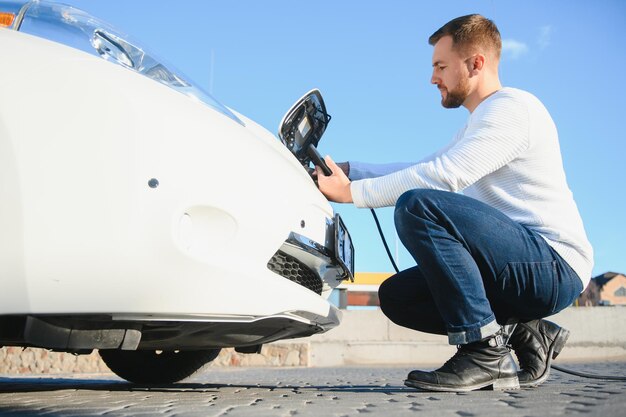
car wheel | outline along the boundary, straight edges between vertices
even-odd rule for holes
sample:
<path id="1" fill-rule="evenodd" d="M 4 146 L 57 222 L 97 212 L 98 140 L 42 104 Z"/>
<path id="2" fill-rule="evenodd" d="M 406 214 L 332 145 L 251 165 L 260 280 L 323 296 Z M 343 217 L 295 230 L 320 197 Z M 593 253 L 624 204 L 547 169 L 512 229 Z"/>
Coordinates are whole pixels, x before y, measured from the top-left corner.
<path id="1" fill-rule="evenodd" d="M 118 376 L 131 382 L 143 384 L 162 384 L 178 382 L 190 376 L 204 365 L 217 357 L 221 349 L 208 349 L 210 350 L 181 351 L 138 350 L 134 351 L 124 350 L 100 350 L 99 354 L 107 366 Z"/>

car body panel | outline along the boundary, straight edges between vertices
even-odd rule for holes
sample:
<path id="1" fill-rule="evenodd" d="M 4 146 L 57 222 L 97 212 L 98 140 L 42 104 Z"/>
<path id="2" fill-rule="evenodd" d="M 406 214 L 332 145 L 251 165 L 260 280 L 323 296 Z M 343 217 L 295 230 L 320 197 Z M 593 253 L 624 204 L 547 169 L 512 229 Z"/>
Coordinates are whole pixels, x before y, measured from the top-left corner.
<path id="1" fill-rule="evenodd" d="M 280 335 L 275 329 L 251 338 L 258 341 L 310 334 L 337 326 L 341 314 L 325 300 L 346 273 L 333 259 L 333 210 L 302 166 L 276 137 L 259 125 L 230 109 L 233 116 L 129 69 L 66 45 L 9 29 L 0 29 L 0 48 L 4 56 L 0 71 L 0 200 L 0 275 L 4 284 L 0 297 L 0 316 L 48 318 L 62 327 L 86 319 L 96 329 L 108 322 L 131 323 L 250 323 L 276 318 L 278 330 L 285 318 L 302 327 Z M 325 282 L 321 295 L 268 269 L 268 262 L 279 249 L 285 251 L 316 272 Z M 236 345 L 236 338 L 219 346 Z"/>

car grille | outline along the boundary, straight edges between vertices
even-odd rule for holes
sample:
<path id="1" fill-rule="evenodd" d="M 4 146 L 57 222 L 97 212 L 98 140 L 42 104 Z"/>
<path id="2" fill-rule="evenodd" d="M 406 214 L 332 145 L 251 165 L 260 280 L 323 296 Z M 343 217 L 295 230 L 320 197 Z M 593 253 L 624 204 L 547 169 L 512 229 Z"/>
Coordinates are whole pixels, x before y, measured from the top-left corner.
<path id="1" fill-rule="evenodd" d="M 308 267 L 294 257 L 279 250 L 271 259 L 267 265 L 270 270 L 294 282 L 299 284 L 312 291 L 318 294 L 322 294 L 323 280 Z"/>

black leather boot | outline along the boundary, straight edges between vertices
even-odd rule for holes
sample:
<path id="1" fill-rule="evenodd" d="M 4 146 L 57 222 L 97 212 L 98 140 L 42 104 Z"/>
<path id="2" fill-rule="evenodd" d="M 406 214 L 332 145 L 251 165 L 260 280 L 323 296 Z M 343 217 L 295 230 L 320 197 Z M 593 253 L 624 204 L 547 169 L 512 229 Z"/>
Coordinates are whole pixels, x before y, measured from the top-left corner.
<path id="1" fill-rule="evenodd" d="M 470 391 L 485 388 L 490 388 L 496 390 L 519 389 L 517 373 L 517 367 L 509 349 L 505 346 L 502 336 L 498 334 L 480 341 L 458 346 L 457 353 L 440 368 L 431 372 L 415 370 L 409 373 L 405 385 L 423 390 L 436 391 L 449 391 L 453 392 Z"/>
<path id="2" fill-rule="evenodd" d="M 509 342 L 515 352 L 519 362 L 521 370 L 518 374 L 519 382 L 521 387 L 532 387 L 537 386 L 544 382 L 549 376 L 551 361 L 556 358 L 564 346 L 569 336 L 569 331 L 547 320 L 535 320 L 518 324 L 510 337 Z"/>

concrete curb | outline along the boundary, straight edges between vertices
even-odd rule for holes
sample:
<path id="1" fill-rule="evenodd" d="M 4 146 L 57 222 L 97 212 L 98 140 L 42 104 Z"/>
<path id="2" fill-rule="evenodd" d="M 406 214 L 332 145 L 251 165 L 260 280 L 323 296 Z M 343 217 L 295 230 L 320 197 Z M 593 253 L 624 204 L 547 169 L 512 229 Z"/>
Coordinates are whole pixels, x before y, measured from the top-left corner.
<path id="1" fill-rule="evenodd" d="M 224 349 L 210 367 L 229 366 L 304 366 L 313 367 L 359 365 L 439 365 L 453 355 L 455 348 L 447 343 L 447 337 L 422 333 L 400 327 L 392 323 L 378 310 L 345 310 L 342 324 L 329 332 L 307 338 L 276 342 L 263 346 L 261 354 L 246 355 L 237 353 L 232 349 Z M 580 307 L 567 309 L 549 319 L 570 330 L 571 334 L 566 347 L 558 358 L 558 362 L 587 361 L 626 361 L 626 307 Z M 63 353 L 51 352 L 42 349 L 6 347 L 0 350 L 0 374 L 29 374 L 97 372 L 109 372 L 97 353 L 78 356 Z"/>

